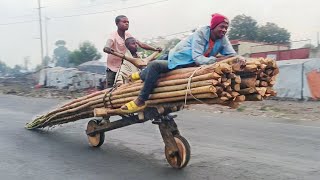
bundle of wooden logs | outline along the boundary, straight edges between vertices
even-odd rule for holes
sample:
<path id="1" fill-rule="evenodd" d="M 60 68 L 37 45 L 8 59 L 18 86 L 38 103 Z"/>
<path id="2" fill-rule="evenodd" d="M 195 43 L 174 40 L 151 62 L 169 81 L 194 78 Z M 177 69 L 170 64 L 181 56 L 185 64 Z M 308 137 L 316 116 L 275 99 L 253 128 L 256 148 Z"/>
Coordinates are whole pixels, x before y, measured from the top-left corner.
<path id="1" fill-rule="evenodd" d="M 162 75 L 158 81 L 156 87 L 146 103 L 148 107 L 180 107 L 186 104 L 219 104 L 236 108 L 240 102 L 247 101 L 260 101 L 264 98 L 277 95 L 272 88 L 275 83 L 275 79 L 279 71 L 275 61 L 271 59 L 266 59 L 262 58 L 247 60 L 245 65 L 241 65 L 237 62 L 239 57 L 234 57 L 211 65 L 207 65 L 199 67 L 193 67 L 174 70 Z M 93 117 L 95 110 L 99 110 L 103 109 L 105 113 L 109 116 L 122 114 L 120 107 L 126 103 L 135 99 L 138 95 L 144 83 L 140 80 L 131 83 L 123 84 L 115 88 L 103 90 L 74 100 L 47 114 L 39 117 L 27 124 L 26 129 L 40 128 L 71 122 L 85 118 Z"/>

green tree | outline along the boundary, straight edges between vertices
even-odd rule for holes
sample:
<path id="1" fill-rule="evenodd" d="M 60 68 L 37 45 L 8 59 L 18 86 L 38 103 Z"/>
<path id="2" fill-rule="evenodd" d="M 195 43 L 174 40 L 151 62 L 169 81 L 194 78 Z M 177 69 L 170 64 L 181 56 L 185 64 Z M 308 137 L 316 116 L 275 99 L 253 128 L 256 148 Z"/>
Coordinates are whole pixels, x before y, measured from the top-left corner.
<path id="1" fill-rule="evenodd" d="M 66 67 L 70 67 L 69 61 L 69 57 L 70 51 L 65 47 L 66 43 L 64 40 L 59 40 L 54 44 L 58 47 L 54 49 L 54 51 L 53 60 L 55 64 L 55 66 Z"/>
<path id="2" fill-rule="evenodd" d="M 5 75 L 10 72 L 10 67 L 8 67 L 5 63 L 0 60 L 0 75 Z"/>
<path id="3" fill-rule="evenodd" d="M 50 57 L 49 56 L 45 56 L 43 59 L 43 66 L 46 67 L 50 65 L 48 64 L 52 61 Z"/>
<path id="4" fill-rule="evenodd" d="M 11 73 L 16 75 L 21 74 L 21 70 L 23 70 L 23 67 L 20 65 L 15 65 L 13 69 L 12 68 Z"/>
<path id="5" fill-rule="evenodd" d="M 252 18 L 252 17 L 241 14 L 243 15 L 238 15 L 231 20 L 230 29 L 228 36 L 231 40 L 239 39 L 244 40 L 256 40 L 258 28 L 257 21 Z"/>
<path id="6" fill-rule="evenodd" d="M 73 51 L 69 56 L 69 62 L 76 66 L 83 63 L 88 61 L 97 60 L 101 58 L 101 54 L 97 51 L 97 49 L 93 44 L 88 41 L 85 41 L 79 45 L 79 49 Z"/>
<path id="7" fill-rule="evenodd" d="M 307 48 L 314 49 L 316 47 L 312 44 L 308 43 L 306 44 L 301 48 Z"/>
<path id="8" fill-rule="evenodd" d="M 285 29 L 278 26 L 277 24 L 268 22 L 267 21 L 266 25 L 259 27 L 257 35 L 257 40 L 261 42 L 274 43 L 280 43 L 282 44 L 289 43 L 291 34 Z"/>

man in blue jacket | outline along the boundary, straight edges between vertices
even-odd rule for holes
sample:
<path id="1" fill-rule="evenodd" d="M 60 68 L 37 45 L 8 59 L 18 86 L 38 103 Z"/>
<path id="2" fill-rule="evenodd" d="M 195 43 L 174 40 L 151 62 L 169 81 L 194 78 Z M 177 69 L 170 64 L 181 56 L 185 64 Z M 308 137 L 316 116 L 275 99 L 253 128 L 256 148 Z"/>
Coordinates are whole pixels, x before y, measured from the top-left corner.
<path id="1" fill-rule="evenodd" d="M 229 26 L 229 20 L 224 16 L 220 14 L 213 14 L 212 17 L 210 26 L 206 26 L 199 29 L 191 35 L 186 39 L 178 43 L 169 53 L 168 61 L 164 60 L 157 60 L 152 62 L 148 64 L 146 68 L 138 74 L 137 73 L 132 75 L 132 80 L 142 79 L 144 82 L 144 84 L 137 99 L 126 104 L 121 107 L 121 111 L 128 113 L 133 113 L 141 110 L 145 108 L 146 104 L 144 102 L 148 100 L 149 96 L 155 87 L 157 81 L 161 73 L 166 73 L 172 70 L 176 69 L 202 65 L 211 64 L 236 55 L 236 53 L 227 37 L 225 36 Z M 217 54 L 223 55 L 224 57 L 217 58 Z"/>

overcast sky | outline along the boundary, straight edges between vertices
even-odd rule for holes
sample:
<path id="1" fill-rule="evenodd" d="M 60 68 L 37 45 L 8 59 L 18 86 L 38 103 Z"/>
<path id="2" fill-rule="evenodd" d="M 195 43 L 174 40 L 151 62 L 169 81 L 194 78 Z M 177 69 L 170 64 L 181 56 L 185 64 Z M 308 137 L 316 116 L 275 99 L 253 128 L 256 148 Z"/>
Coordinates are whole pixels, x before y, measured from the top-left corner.
<path id="1" fill-rule="evenodd" d="M 236 15 L 243 14 L 253 17 L 261 26 L 267 22 L 273 22 L 286 29 L 291 33 L 291 40 L 295 40 L 311 39 L 311 43 L 315 45 L 317 42 L 317 32 L 320 32 L 320 2 L 313 0 L 213 0 L 41 0 L 43 17 L 47 16 L 51 20 L 48 20 L 48 38 L 49 56 L 52 56 L 55 41 L 61 39 L 66 40 L 68 50 L 73 50 L 78 47 L 79 43 L 88 40 L 95 44 L 99 51 L 101 51 L 105 43 L 108 34 L 116 29 L 114 19 L 117 15 L 122 14 L 126 15 L 130 21 L 130 27 L 129 32 L 139 39 L 146 39 L 159 36 L 163 36 L 188 30 L 201 26 L 206 25 L 210 22 L 210 15 L 217 12 L 225 15 L 231 19 Z M 40 62 L 40 49 L 39 30 L 37 4 L 37 0 L 0 0 L 0 60 L 4 62 L 11 67 L 16 64 L 23 64 L 24 57 L 29 56 L 33 67 Z"/>

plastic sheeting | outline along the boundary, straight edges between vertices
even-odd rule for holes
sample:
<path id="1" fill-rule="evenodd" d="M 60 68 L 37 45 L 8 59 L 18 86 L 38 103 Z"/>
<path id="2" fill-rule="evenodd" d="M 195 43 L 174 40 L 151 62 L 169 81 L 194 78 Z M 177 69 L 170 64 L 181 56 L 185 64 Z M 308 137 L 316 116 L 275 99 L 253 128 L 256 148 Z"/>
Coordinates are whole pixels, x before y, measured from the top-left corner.
<path id="1" fill-rule="evenodd" d="M 277 61 L 278 67 L 279 65 L 280 72 L 277 78 L 276 83 L 274 87 L 277 92 L 277 97 L 285 98 L 304 99 L 320 99 L 315 95 L 320 93 L 320 89 L 318 88 L 320 85 L 320 81 L 314 81 L 315 76 L 315 72 L 318 72 L 320 68 L 320 61 L 319 57 L 314 59 L 301 59 L 281 61 Z M 319 76 L 320 79 L 320 73 Z"/>
<path id="2" fill-rule="evenodd" d="M 49 87 L 55 87 L 59 89 L 68 89 L 72 90 L 85 89 L 99 86 L 99 79 L 104 79 L 105 75 L 98 74 L 87 72 L 77 70 L 79 69 L 73 68 L 69 68 L 55 67 L 53 68 L 47 68 L 40 71 L 39 85 L 41 85 Z"/>
<path id="3" fill-rule="evenodd" d="M 80 64 L 77 68 L 81 71 L 85 71 L 97 74 L 105 74 L 106 72 L 106 64 L 105 62 L 97 61 L 89 61 L 87 62 L 86 62 L 82 64 Z"/>

